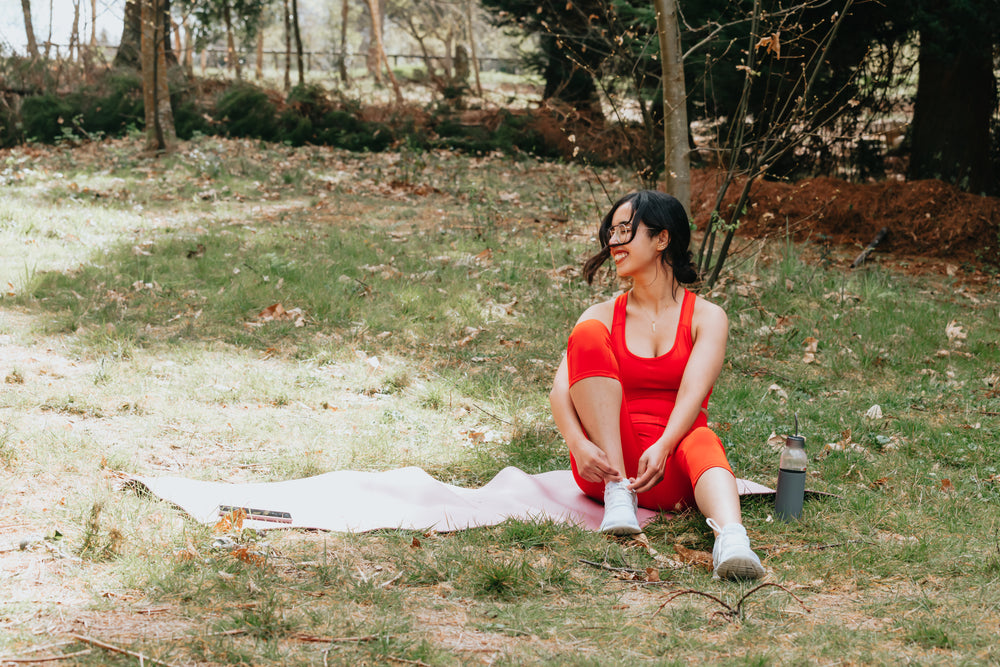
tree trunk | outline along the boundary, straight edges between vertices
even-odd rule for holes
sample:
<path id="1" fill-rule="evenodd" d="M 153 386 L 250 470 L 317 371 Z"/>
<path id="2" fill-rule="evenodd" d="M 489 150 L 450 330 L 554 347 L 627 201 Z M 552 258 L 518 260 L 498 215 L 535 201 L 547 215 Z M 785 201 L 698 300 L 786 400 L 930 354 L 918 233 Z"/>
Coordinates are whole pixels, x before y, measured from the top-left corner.
<path id="1" fill-rule="evenodd" d="M 38 59 L 40 55 L 34 33 L 31 14 L 30 0 L 21 0 L 22 10 L 24 18 L 25 29 L 27 38 L 27 46 L 29 58 Z"/>
<path id="2" fill-rule="evenodd" d="M 185 71 L 189 77 L 194 77 L 193 62 L 193 53 L 194 39 L 193 32 L 188 22 L 188 18 L 186 15 L 182 20 L 181 26 L 184 36 L 184 45 L 182 53 L 182 63 Z"/>
<path id="3" fill-rule="evenodd" d="M 143 93 L 146 128 L 146 150 L 153 152 L 161 152 L 169 149 L 175 140 L 174 129 L 167 80 L 165 49 L 166 35 L 163 24 L 161 0 L 142 0 L 140 15 L 141 23 L 141 45 Z"/>
<path id="4" fill-rule="evenodd" d="M 91 9 L 92 13 L 91 18 L 91 27 L 90 46 L 93 48 L 97 46 L 96 22 L 97 14 L 97 0 L 91 0 Z"/>
<path id="5" fill-rule="evenodd" d="M 480 69 L 473 26 L 473 0 L 467 0 L 466 7 L 466 11 L 468 35 L 468 40 L 470 45 L 471 57 L 471 62 L 473 69 L 475 78 L 477 95 L 483 97 L 483 92 L 480 77 Z"/>
<path id="6" fill-rule="evenodd" d="M 112 63 L 114 67 L 124 67 L 136 69 L 141 69 L 140 52 L 140 45 L 142 29 L 140 0 L 127 0 L 125 5 L 122 35 L 116 55 Z"/>
<path id="7" fill-rule="evenodd" d="M 677 19 L 677 0 L 654 0 L 659 38 L 664 109 L 665 189 L 679 200 L 690 218 L 690 185 L 691 181 L 689 158 L 688 125 L 686 109 L 686 95 L 679 27 Z"/>
<path id="8" fill-rule="evenodd" d="M 372 19 L 372 25 L 377 57 L 385 65 L 386 71 L 394 91 L 396 103 L 402 105 L 403 99 L 400 88 L 393 71 L 388 62 L 384 49 L 382 38 L 381 12 L 380 11 L 379 0 L 365 0 L 368 5 Z"/>
<path id="9" fill-rule="evenodd" d="M 256 51 L 255 77 L 259 82 L 263 77 L 264 44 L 264 38 L 263 29 L 258 29 Z"/>
<path id="10" fill-rule="evenodd" d="M 346 63 L 347 57 L 347 26 L 349 15 L 349 5 L 348 0 L 342 0 L 341 15 L 340 38 L 340 56 L 338 64 L 338 70 L 340 79 L 343 84 L 348 84 L 348 75 Z"/>
<path id="11" fill-rule="evenodd" d="M 454 79 L 454 61 L 453 57 L 454 49 L 454 28 L 449 26 L 444 42 L 445 46 L 443 63 L 444 75 L 449 81 Z"/>
<path id="12" fill-rule="evenodd" d="M 74 50 L 78 61 L 80 58 L 80 32 L 79 28 L 80 6 L 80 0 L 73 0 L 73 8 L 74 12 L 68 49 L 68 60 L 72 61 L 74 58 Z"/>
<path id="13" fill-rule="evenodd" d="M 990 116 L 996 107 L 997 83 L 994 77 L 992 51 L 988 45 L 978 49 L 968 43 L 957 51 L 948 51 L 932 43 L 926 34 L 922 34 L 918 65 L 919 75 L 912 127 L 912 148 L 908 176 L 912 179 L 937 178 L 953 183 L 970 192 L 997 194 L 1000 188 L 994 179 L 990 154 Z"/>
<path id="14" fill-rule="evenodd" d="M 172 33 L 171 0 L 159 0 L 161 22 L 157 29 L 162 31 L 162 45 L 166 62 L 168 68 L 179 66 L 177 55 L 173 47 Z"/>
<path id="15" fill-rule="evenodd" d="M 290 78 L 291 56 L 291 18 L 289 6 L 289 0 L 283 0 L 283 8 L 285 36 L 284 90 L 287 95 L 291 88 Z"/>
<path id="16" fill-rule="evenodd" d="M 52 45 L 52 31 L 54 14 L 53 9 L 53 0 L 49 0 L 49 23 L 47 37 L 45 44 L 45 59 L 48 60 L 50 53 L 50 49 Z M 58 56 L 58 48 L 57 50 L 57 58 Z"/>
<path id="17" fill-rule="evenodd" d="M 236 77 L 238 81 L 242 81 L 242 72 L 239 55 L 236 51 L 234 34 L 231 16 L 231 8 L 228 0 L 223 0 L 223 14 L 227 39 L 227 65 L 230 69 L 235 68 Z"/>
<path id="18" fill-rule="evenodd" d="M 303 87 L 304 83 L 303 49 L 300 31 L 300 26 L 298 10 L 298 0 L 291 0 L 292 18 L 296 48 L 298 80 L 298 85 Z"/>

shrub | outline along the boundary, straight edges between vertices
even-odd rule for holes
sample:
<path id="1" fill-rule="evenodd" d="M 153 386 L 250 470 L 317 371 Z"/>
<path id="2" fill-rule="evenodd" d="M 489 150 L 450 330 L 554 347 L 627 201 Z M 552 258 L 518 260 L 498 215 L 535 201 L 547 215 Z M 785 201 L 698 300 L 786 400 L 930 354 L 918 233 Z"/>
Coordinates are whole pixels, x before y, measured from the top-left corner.
<path id="1" fill-rule="evenodd" d="M 26 97 L 22 103 L 21 112 L 23 135 L 29 140 L 51 143 L 63 135 L 63 126 L 74 118 L 79 112 L 75 105 L 78 101 L 78 95 L 66 97 L 50 93 Z"/>
<path id="2" fill-rule="evenodd" d="M 250 84 L 242 83 L 230 88 L 223 93 L 217 102 L 214 116 L 219 123 L 222 133 L 231 137 L 251 137 L 269 141 L 277 139 L 278 129 L 276 107 L 264 90 Z"/>

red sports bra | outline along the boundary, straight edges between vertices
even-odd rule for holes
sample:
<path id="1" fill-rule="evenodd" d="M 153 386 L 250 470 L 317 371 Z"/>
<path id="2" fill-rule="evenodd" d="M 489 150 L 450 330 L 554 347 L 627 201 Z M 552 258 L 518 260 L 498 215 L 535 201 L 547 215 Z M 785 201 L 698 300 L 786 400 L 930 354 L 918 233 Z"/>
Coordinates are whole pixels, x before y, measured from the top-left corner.
<path id="1" fill-rule="evenodd" d="M 615 300 L 611 335 L 611 340 L 619 365 L 619 370 L 625 401 L 634 423 L 646 423 L 664 425 L 676 401 L 677 393 L 693 347 L 693 341 L 691 328 L 696 296 L 685 288 L 677 330 L 672 348 L 664 354 L 656 357 L 642 357 L 634 354 L 628 350 L 625 338 L 625 326 L 627 302 L 630 291 L 622 294 Z M 705 413 L 701 411 L 694 425 L 704 425 L 706 420 Z M 707 408 L 711 389 L 703 402 L 702 407 Z"/>

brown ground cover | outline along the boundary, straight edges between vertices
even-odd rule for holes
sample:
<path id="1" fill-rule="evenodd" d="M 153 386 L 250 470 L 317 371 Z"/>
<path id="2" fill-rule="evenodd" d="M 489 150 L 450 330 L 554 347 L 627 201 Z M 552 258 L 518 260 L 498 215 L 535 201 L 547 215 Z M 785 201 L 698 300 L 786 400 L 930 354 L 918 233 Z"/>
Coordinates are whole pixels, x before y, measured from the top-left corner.
<path id="1" fill-rule="evenodd" d="M 749 206 L 741 221 L 741 234 L 752 238 L 764 236 L 781 237 L 788 231 L 796 240 L 826 240 L 831 243 L 864 248 L 884 226 L 889 229 L 889 236 L 879 247 L 879 251 L 941 259 L 954 263 L 996 263 L 1000 258 L 1000 198 L 973 195 L 938 180 L 905 181 L 891 180 L 869 183 L 852 183 L 828 177 L 817 177 L 794 182 L 778 182 L 759 179 L 751 188 Z M 692 207 L 700 229 L 706 224 L 722 174 L 713 170 L 696 170 L 692 176 Z M 735 204 L 743 182 L 737 181 L 729 190 L 723 207 Z"/>

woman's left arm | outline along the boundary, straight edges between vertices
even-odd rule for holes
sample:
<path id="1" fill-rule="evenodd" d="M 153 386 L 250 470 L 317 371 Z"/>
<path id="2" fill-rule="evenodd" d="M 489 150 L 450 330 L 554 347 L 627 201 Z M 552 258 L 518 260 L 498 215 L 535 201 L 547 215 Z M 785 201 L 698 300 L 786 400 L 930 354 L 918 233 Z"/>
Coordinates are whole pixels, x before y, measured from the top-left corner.
<path id="1" fill-rule="evenodd" d="M 677 399 L 662 436 L 642 454 L 638 463 L 637 477 L 631 486 L 636 492 L 646 492 L 662 480 L 666 461 L 682 438 L 691 429 L 705 399 L 719 375 L 723 363 L 728 335 L 728 318 L 721 307 L 699 299 L 692 322 L 693 347 L 678 390 Z"/>

